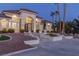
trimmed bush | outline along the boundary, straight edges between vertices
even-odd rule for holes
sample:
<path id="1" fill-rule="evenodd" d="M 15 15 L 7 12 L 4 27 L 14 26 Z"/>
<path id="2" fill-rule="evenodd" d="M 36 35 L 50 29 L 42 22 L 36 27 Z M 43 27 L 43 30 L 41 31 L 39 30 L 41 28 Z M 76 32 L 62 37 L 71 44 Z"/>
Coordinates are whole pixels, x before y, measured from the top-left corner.
<path id="1" fill-rule="evenodd" d="M 48 34 L 50 31 L 47 31 Z"/>
<path id="2" fill-rule="evenodd" d="M 30 31 L 33 32 L 33 30 Z"/>
<path id="3" fill-rule="evenodd" d="M 22 29 L 20 29 L 20 33 L 24 33 L 24 30 Z"/>
<path id="4" fill-rule="evenodd" d="M 28 32 L 28 30 L 25 31 Z"/>
<path id="5" fill-rule="evenodd" d="M 39 30 L 36 30 L 37 33 L 39 33 Z"/>
<path id="6" fill-rule="evenodd" d="M 45 32 L 43 31 L 42 31 L 43 33 Z"/>
<path id="7" fill-rule="evenodd" d="M 6 28 L 3 28 L 1 32 L 3 33 L 7 33 L 7 32 Z"/>
<path id="8" fill-rule="evenodd" d="M 9 34 L 10 33 L 14 33 L 15 32 L 14 29 L 8 29 Z"/>
<path id="9" fill-rule="evenodd" d="M 52 30 L 51 32 L 53 32 Z"/>

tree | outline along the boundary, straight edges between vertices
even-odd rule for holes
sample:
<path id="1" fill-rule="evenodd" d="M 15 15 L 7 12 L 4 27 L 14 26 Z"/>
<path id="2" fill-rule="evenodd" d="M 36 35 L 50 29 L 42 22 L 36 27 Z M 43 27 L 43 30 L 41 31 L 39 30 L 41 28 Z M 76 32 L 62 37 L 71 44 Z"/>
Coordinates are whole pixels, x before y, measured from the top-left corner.
<path id="1" fill-rule="evenodd" d="M 66 4 L 64 3 L 63 7 L 64 5 L 64 11 L 63 22 L 62 34 L 65 34 L 65 27 L 66 15 L 67 11 L 66 13 Z"/>
<path id="2" fill-rule="evenodd" d="M 69 34 L 72 33 L 73 27 L 73 22 L 71 21 L 67 21 L 69 22 L 65 22 L 65 31 L 64 29 L 65 33 Z"/>
<path id="3" fill-rule="evenodd" d="M 79 33 L 79 20 L 78 19 L 74 19 L 73 22 L 74 33 Z"/>

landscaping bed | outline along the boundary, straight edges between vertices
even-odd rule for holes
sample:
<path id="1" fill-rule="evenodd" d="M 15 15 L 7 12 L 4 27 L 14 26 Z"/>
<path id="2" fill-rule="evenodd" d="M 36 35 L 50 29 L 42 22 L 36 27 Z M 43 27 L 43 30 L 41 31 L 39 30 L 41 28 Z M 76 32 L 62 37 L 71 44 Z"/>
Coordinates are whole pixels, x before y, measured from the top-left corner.
<path id="1" fill-rule="evenodd" d="M 5 35 L 0 35 L 0 41 L 10 40 L 10 37 Z"/>
<path id="2" fill-rule="evenodd" d="M 24 40 L 23 36 L 25 35 L 18 33 L 19 34 L 13 33 L 5 33 L 7 34 L 2 34 L 0 35 L 5 35 L 8 36 L 12 37 L 12 39 L 8 41 L 5 41 L 1 42 L 0 43 L 0 55 L 7 54 L 5 53 L 10 53 L 16 51 L 26 49 L 32 48 L 34 47 L 27 44 L 24 44 L 24 42 L 23 38 Z M 8 38 L 7 36 L 7 40 L 8 40 Z M 3 38 L 4 36 L 1 37 Z M 5 39 L 4 38 L 4 40 L 5 40 Z M 26 40 L 27 40 L 27 39 L 26 38 Z"/>
<path id="3" fill-rule="evenodd" d="M 46 34 L 52 37 L 55 37 L 59 35 L 55 34 L 49 33 L 50 34 Z"/>

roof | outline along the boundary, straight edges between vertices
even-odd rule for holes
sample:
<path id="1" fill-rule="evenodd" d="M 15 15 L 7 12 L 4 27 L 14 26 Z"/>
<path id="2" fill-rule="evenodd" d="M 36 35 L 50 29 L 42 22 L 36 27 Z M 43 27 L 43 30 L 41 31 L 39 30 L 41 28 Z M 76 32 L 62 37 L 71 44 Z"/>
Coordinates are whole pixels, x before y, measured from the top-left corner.
<path id="1" fill-rule="evenodd" d="M 3 10 L 3 12 L 8 12 L 20 14 L 21 13 L 20 10 L 29 11 L 27 12 L 37 13 L 37 12 L 27 9 L 22 9 L 18 10 Z"/>
<path id="2" fill-rule="evenodd" d="M 19 14 L 20 13 L 19 10 L 3 10 L 3 12 L 8 12 L 15 13 Z"/>
<path id="3" fill-rule="evenodd" d="M 35 17 L 37 18 L 44 19 L 42 17 L 38 16 Z"/>
<path id="4" fill-rule="evenodd" d="M 51 21 L 47 20 L 42 20 L 43 23 L 47 23 L 45 22 L 49 23 L 53 23 Z"/>
<path id="5" fill-rule="evenodd" d="M 0 14 L 0 17 L 5 18 L 12 18 L 8 16 L 7 16 L 4 14 Z"/>
<path id="6" fill-rule="evenodd" d="M 22 9 L 19 10 L 23 10 L 35 13 L 37 14 L 38 13 L 29 9 L 20 8 Z"/>

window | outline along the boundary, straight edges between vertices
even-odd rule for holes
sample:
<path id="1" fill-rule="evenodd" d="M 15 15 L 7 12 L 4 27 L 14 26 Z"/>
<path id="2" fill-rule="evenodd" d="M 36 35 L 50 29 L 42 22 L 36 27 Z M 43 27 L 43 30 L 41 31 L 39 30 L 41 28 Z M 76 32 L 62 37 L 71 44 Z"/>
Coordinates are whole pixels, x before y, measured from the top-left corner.
<path id="1" fill-rule="evenodd" d="M 6 28 L 7 23 L 6 19 L 2 19 L 1 22 L 2 28 Z"/>
<path id="2" fill-rule="evenodd" d="M 26 17 L 26 23 L 32 23 L 32 18 L 30 17 Z"/>
<path id="3" fill-rule="evenodd" d="M 12 22 L 13 23 L 9 22 L 9 28 L 17 29 L 16 28 L 16 23 Z"/>
<path id="4" fill-rule="evenodd" d="M 12 23 L 12 28 L 15 29 L 16 29 L 16 23 Z"/>

